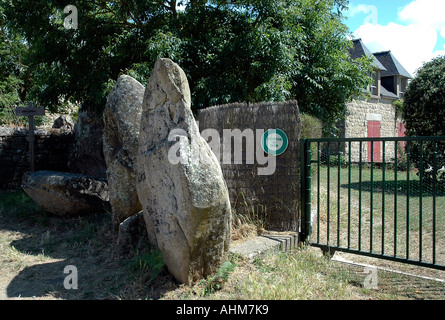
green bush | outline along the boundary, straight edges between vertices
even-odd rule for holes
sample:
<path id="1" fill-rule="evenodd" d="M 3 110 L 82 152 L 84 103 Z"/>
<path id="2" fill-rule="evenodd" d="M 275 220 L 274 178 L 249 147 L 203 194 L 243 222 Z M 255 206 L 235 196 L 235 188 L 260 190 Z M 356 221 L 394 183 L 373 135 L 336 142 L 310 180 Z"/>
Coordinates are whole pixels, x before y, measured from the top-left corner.
<path id="1" fill-rule="evenodd" d="M 406 153 L 406 151 L 402 146 L 400 142 L 397 142 L 397 150 L 399 158 L 397 166 L 397 170 L 400 171 L 407 171 L 413 169 L 413 164 L 411 161 L 408 169 L 408 161 Z"/>
<path id="2" fill-rule="evenodd" d="M 321 120 L 313 116 L 306 114 L 300 114 L 301 128 L 301 139 L 321 138 L 323 134 L 323 125 Z M 312 160 L 316 160 L 317 154 L 317 144 L 313 143 L 311 146 L 312 156 Z"/>
<path id="3" fill-rule="evenodd" d="M 300 114 L 301 126 L 301 139 L 317 138 L 321 138 L 322 137 L 323 125 L 321 120 L 310 115 L 306 114 Z"/>
<path id="4" fill-rule="evenodd" d="M 14 109 L 15 108 L 9 107 L 0 107 L 0 126 L 23 126 L 27 121 L 26 117 L 19 117 L 15 116 Z"/>
<path id="5" fill-rule="evenodd" d="M 417 76 L 412 80 L 407 89 L 404 96 L 403 107 L 403 118 L 405 121 L 406 135 L 411 136 L 445 136 L 445 76 L 445 56 L 435 59 L 425 64 L 418 72 Z"/>
<path id="6" fill-rule="evenodd" d="M 348 164 L 347 163 L 345 156 L 341 155 L 340 154 L 340 158 L 336 155 L 331 155 L 330 158 L 330 164 L 331 166 L 335 166 L 342 165 L 340 166 L 344 167 Z"/>
<path id="7" fill-rule="evenodd" d="M 24 116 L 16 116 L 15 113 L 15 106 L 11 107 L 0 107 L 0 126 L 3 126 L 24 127 L 29 125 L 28 117 Z M 45 116 L 35 116 L 34 119 L 34 125 L 36 126 L 40 126 L 44 124 L 45 120 Z"/>
<path id="8" fill-rule="evenodd" d="M 323 153 L 321 157 L 321 164 L 326 165 L 330 164 L 328 165 L 331 167 L 335 167 L 339 165 L 339 164 L 343 167 L 347 166 L 347 161 L 345 156 L 341 154 L 339 159 L 338 153 L 336 154 L 331 154 L 329 157 L 329 161 L 328 163 L 328 158 L 326 153 Z"/>
<path id="9" fill-rule="evenodd" d="M 403 119 L 405 120 L 406 136 L 445 136 L 445 55 L 434 59 L 426 64 L 418 70 L 417 76 L 412 80 L 407 89 L 404 96 L 403 107 Z M 433 142 L 423 142 L 423 165 L 432 165 L 434 161 L 433 155 L 435 146 Z M 445 164 L 445 142 L 441 141 L 437 143 L 436 152 L 437 150 L 436 158 L 437 170 Z M 420 154 L 420 142 L 414 142 L 410 144 L 410 153 L 415 154 Z M 440 173 L 432 171 L 426 174 L 426 179 L 440 178 Z M 414 166 L 420 170 L 424 171 L 424 168 L 420 168 L 420 156 L 412 159 Z"/>

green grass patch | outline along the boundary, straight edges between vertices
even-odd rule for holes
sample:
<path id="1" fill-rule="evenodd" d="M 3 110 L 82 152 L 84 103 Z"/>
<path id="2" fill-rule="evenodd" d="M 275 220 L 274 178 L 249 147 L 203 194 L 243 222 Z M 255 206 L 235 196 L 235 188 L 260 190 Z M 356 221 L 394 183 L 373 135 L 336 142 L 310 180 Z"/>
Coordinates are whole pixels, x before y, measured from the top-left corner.
<path id="1" fill-rule="evenodd" d="M 147 284 L 149 284 L 160 274 L 163 269 L 164 265 L 163 259 L 160 250 L 146 248 L 146 249 L 141 252 L 137 251 L 134 255 L 128 262 L 128 266 L 129 270 L 143 276 L 143 277 L 147 279 Z"/>
<path id="2" fill-rule="evenodd" d="M 39 206 L 21 189 L 19 189 L 12 191 L 8 191 L 0 193 L 0 215 L 5 216 L 11 216 L 19 218 L 32 218 L 37 214 L 41 215 L 42 219 L 40 219 L 41 223 L 47 221 L 47 217 L 45 211 Z"/>
<path id="3" fill-rule="evenodd" d="M 397 172 L 377 166 L 371 169 L 368 165 L 361 167 L 353 165 L 347 168 L 321 166 L 319 174 L 313 172 L 312 183 L 312 240 L 333 246 L 340 246 L 367 251 L 417 259 L 421 258 L 426 262 L 433 261 L 433 244 L 438 248 L 445 246 L 445 216 L 442 211 L 445 206 L 445 192 L 439 184 L 435 187 L 428 181 L 421 181 L 415 171 Z M 442 251 L 436 250 L 436 263 L 445 264 L 445 256 Z"/>

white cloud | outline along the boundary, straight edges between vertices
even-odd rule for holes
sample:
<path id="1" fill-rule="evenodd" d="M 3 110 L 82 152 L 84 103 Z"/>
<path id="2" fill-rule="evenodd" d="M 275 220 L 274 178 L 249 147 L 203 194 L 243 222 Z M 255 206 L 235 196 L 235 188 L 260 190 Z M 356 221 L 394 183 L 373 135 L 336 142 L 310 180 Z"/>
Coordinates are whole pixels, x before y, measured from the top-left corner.
<path id="1" fill-rule="evenodd" d="M 399 18 L 403 21 L 414 24 L 427 25 L 439 30 L 445 25 L 445 1 L 441 0 L 415 0 L 399 10 Z"/>
<path id="2" fill-rule="evenodd" d="M 351 6 L 347 12 L 347 15 L 351 17 L 356 15 L 357 14 L 363 13 L 367 14 L 372 12 L 373 10 L 377 9 L 374 5 L 360 4 L 356 6 Z"/>
<path id="3" fill-rule="evenodd" d="M 439 55 L 445 55 L 445 46 L 443 51 L 435 51 L 436 44 L 439 36 L 445 38 L 445 0 L 415 0 L 406 6 L 400 9 L 398 13 L 400 21 L 407 24 L 404 25 L 392 22 L 386 25 L 365 23 L 354 32 L 354 37 L 362 39 L 366 46 L 373 52 L 390 50 L 394 55 L 409 72 L 414 75 L 416 70 L 426 62 Z"/>
<path id="4" fill-rule="evenodd" d="M 368 23 L 377 24 L 378 18 L 378 11 L 377 7 L 373 5 L 364 4 L 360 4 L 356 6 L 352 6 L 345 12 L 345 16 L 352 17 L 358 14 L 367 14 L 366 18 L 364 19 L 364 23 Z"/>
<path id="5" fill-rule="evenodd" d="M 432 28 L 427 26 L 413 25 L 406 26 L 394 23 L 390 23 L 386 26 L 378 25 L 373 25 L 368 23 L 361 26 L 353 35 L 357 38 L 362 38 L 365 44 L 372 52 L 385 51 L 390 50 L 403 66 L 412 74 L 425 62 L 431 60 L 437 39 L 437 32 Z"/>

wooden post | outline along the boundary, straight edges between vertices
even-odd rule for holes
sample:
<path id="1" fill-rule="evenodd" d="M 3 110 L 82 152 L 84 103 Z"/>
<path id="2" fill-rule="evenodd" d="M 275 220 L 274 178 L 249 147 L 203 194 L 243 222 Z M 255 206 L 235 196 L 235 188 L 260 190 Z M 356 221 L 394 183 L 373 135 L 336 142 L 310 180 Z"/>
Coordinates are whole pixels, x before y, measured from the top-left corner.
<path id="1" fill-rule="evenodd" d="M 33 171 L 35 170 L 34 161 L 35 163 L 34 154 L 34 144 L 35 140 L 34 131 L 34 116 L 40 115 L 44 115 L 46 113 L 45 112 L 44 108 L 38 108 L 34 106 L 32 102 L 28 102 L 28 107 L 17 107 L 16 110 L 16 116 L 26 116 L 28 117 L 29 125 L 29 142 L 30 164 L 30 170 Z"/>

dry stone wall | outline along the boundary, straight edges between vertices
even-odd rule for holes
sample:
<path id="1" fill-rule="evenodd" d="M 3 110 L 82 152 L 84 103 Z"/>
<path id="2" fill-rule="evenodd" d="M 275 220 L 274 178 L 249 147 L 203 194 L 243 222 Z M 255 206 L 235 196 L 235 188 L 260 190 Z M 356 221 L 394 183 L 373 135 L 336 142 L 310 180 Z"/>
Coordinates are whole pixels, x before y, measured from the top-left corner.
<path id="1" fill-rule="evenodd" d="M 29 170 L 29 146 L 27 129 L 23 128 L 18 128 L 0 127 L 0 190 L 17 189 L 21 184 L 22 178 L 25 172 Z M 70 151 L 74 142 L 74 137 L 71 132 L 58 129 L 37 129 L 35 132 L 35 170 L 45 170 L 68 171 L 67 164 Z"/>

